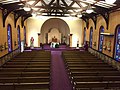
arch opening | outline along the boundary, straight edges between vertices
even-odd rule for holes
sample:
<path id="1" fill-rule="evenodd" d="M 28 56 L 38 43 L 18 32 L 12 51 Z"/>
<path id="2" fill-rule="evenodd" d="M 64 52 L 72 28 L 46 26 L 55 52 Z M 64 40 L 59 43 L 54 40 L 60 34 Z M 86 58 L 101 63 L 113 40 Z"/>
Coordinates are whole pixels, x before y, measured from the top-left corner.
<path id="1" fill-rule="evenodd" d="M 41 35 L 40 39 L 41 43 L 46 44 L 44 43 L 49 43 L 53 40 L 51 39 L 55 37 L 54 36 L 56 37 L 58 42 L 62 44 L 65 40 L 65 43 L 69 45 L 69 40 L 70 30 L 68 25 L 64 20 L 57 18 L 50 18 L 52 19 L 47 19 L 49 20 L 45 21 L 41 28 Z"/>

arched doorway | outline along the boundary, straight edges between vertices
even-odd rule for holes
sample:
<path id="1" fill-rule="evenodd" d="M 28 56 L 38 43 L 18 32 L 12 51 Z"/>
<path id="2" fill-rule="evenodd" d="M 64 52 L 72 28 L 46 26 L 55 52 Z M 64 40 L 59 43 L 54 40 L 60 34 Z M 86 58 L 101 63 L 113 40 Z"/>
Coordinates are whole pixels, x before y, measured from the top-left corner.
<path id="1" fill-rule="evenodd" d="M 18 48 L 21 48 L 21 44 L 20 35 L 20 26 L 18 24 L 17 30 L 18 34 L 17 32 L 18 44 Z"/>
<path id="2" fill-rule="evenodd" d="M 114 58 L 117 60 L 115 61 L 120 61 L 120 25 L 119 25 L 116 30 L 115 37 L 116 35 L 115 40 L 115 45 Z"/>
<path id="3" fill-rule="evenodd" d="M 90 30 L 90 46 L 92 49 L 92 45 L 93 33 L 93 27 L 91 27 Z"/>
<path id="4" fill-rule="evenodd" d="M 61 40 L 59 40 L 61 44 L 63 39 L 65 36 L 66 38 L 66 44 L 69 44 L 69 39 L 70 31 L 69 27 L 65 21 L 61 19 L 57 18 L 50 18 L 52 19 L 47 19 L 49 20 L 45 21 L 41 28 L 41 32 L 40 36 L 41 34 L 40 39 L 41 43 L 48 43 L 49 42 L 48 38 L 48 34 L 51 30 L 55 29 L 53 30 L 58 30 L 59 32 L 60 34 L 61 32 L 61 37 L 59 39 Z M 51 38 L 52 40 L 52 37 Z"/>
<path id="5" fill-rule="evenodd" d="M 12 52 L 12 34 L 11 25 L 9 24 L 8 23 L 7 30 L 8 42 L 8 52 Z"/>
<path id="6" fill-rule="evenodd" d="M 104 27 L 102 26 L 100 27 L 99 36 L 99 50 L 101 53 L 103 49 L 103 45 L 104 35 L 100 34 L 104 32 Z"/>

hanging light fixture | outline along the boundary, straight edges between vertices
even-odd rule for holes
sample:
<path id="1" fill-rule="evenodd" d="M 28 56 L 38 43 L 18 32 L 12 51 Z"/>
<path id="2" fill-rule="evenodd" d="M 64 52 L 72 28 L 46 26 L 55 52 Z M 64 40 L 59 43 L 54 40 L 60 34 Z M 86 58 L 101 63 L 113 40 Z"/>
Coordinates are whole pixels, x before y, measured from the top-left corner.
<path id="1" fill-rule="evenodd" d="M 37 15 L 36 11 L 35 13 L 34 11 L 32 14 L 32 17 L 36 17 Z"/>
<path id="2" fill-rule="evenodd" d="M 92 9 L 88 9 L 85 11 L 89 14 L 93 12 L 93 10 Z"/>
<path id="3" fill-rule="evenodd" d="M 30 11 L 31 9 L 28 4 L 24 4 L 26 5 L 22 8 L 26 11 Z"/>
<path id="4" fill-rule="evenodd" d="M 77 15 L 77 17 L 82 17 L 82 13 L 81 15 Z"/>
<path id="5" fill-rule="evenodd" d="M 105 0 L 106 3 L 111 4 L 115 3 L 117 1 L 115 0 Z"/>
<path id="6" fill-rule="evenodd" d="M 85 11 L 89 14 L 95 11 L 92 10 L 94 9 L 92 9 L 90 4 L 89 3 L 87 10 Z"/>
<path id="7" fill-rule="evenodd" d="M 74 12 L 69 15 L 74 16 L 77 14 Z"/>
<path id="8" fill-rule="evenodd" d="M 76 16 L 80 18 L 82 17 L 82 14 L 80 13 Z"/>

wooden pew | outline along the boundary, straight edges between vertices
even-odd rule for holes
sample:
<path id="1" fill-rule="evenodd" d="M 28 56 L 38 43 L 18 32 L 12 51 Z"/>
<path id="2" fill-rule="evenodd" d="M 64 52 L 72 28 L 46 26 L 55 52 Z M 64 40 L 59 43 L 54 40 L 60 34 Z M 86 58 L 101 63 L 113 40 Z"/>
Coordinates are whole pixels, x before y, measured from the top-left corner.
<path id="1" fill-rule="evenodd" d="M 89 72 L 100 71 L 118 71 L 116 69 L 112 68 L 72 68 L 68 69 L 72 72 L 75 71 L 77 72 L 78 70 L 79 72 L 82 71 L 80 72 L 87 71 L 85 72 L 91 71 Z"/>
<path id="2" fill-rule="evenodd" d="M 21 75 L 21 77 L 31 77 L 44 76 L 50 76 L 50 72 L 22 72 Z"/>
<path id="3" fill-rule="evenodd" d="M 25 68 L 1 68 L 0 70 L 1 74 L 3 72 L 23 72 Z"/>
<path id="4" fill-rule="evenodd" d="M 40 65 L 5 65 L 1 67 L 4 68 L 45 68 L 45 67 L 49 68 L 51 66 L 49 64 L 45 65 L 44 64 Z"/>
<path id="5" fill-rule="evenodd" d="M 0 83 L 0 90 L 49 90 L 49 82 L 44 82 L 40 83 L 4 83 L 6 84 Z"/>
<path id="6" fill-rule="evenodd" d="M 24 72 L 50 72 L 50 68 L 26 68 L 25 67 Z"/>
<path id="7" fill-rule="evenodd" d="M 119 88 L 119 89 L 117 89 L 118 90 L 120 89 L 120 82 L 77 82 L 75 83 L 75 90 L 82 90 L 83 89 L 84 90 L 85 87 L 85 90 L 89 89 L 88 90 L 93 90 L 94 89 L 94 90 L 97 90 L 98 89 L 98 90 L 105 90 L 105 89 L 116 90 L 115 88 Z M 111 88 L 111 89 L 110 88 Z M 114 88 L 114 89 L 113 89 Z"/>
<path id="8" fill-rule="evenodd" d="M 0 77 L 20 77 L 21 76 L 21 72 L 10 72 L 6 71 L 8 72 L 0 72 Z"/>
<path id="9" fill-rule="evenodd" d="M 74 76 L 73 79 L 75 82 L 98 82 L 111 81 L 120 81 L 120 76 Z"/>
<path id="10" fill-rule="evenodd" d="M 67 67 L 68 73 L 70 76 L 70 81 L 71 79 L 75 86 L 75 89 L 78 90 L 94 90 L 92 89 L 97 90 L 97 89 L 100 90 L 104 90 L 106 88 L 110 88 L 110 90 L 115 90 L 112 88 L 119 88 L 118 90 L 120 90 L 120 73 L 118 70 L 107 64 L 101 60 L 90 54 L 90 53 L 74 51 L 64 51 L 66 52 L 62 52 L 63 58 L 64 58 L 66 67 Z"/>
<path id="11" fill-rule="evenodd" d="M 97 71 L 91 72 L 88 71 L 88 72 L 83 71 L 83 72 L 76 71 L 78 72 L 72 72 L 69 74 L 73 77 L 76 76 L 120 76 L 120 72 L 116 71 L 99 71 L 95 72 Z"/>
<path id="12" fill-rule="evenodd" d="M 80 67 L 84 66 L 83 67 L 87 66 L 96 67 L 112 67 L 112 66 L 105 64 L 101 64 L 97 65 L 95 64 L 91 65 L 85 64 L 76 64 L 72 63 L 74 64 L 68 64 L 68 66 L 82 66 Z"/>
<path id="13" fill-rule="evenodd" d="M 98 66 L 86 65 L 81 65 L 77 64 L 79 65 L 68 65 L 68 68 L 113 68 L 113 67 L 106 65 L 108 66 Z"/>
<path id="14" fill-rule="evenodd" d="M 39 90 L 37 89 L 44 90 L 49 90 L 50 73 L 50 52 L 42 52 L 42 53 L 38 51 L 34 51 L 32 52 L 27 52 L 20 54 L 14 58 L 15 59 L 9 61 L 0 68 L 0 90 Z"/>

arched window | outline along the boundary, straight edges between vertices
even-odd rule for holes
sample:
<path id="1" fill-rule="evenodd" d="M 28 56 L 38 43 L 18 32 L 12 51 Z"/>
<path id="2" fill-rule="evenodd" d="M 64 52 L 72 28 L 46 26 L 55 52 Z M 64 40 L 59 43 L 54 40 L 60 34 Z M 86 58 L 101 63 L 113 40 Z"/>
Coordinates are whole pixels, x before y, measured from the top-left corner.
<path id="1" fill-rule="evenodd" d="M 99 38 L 99 51 L 102 52 L 103 46 L 104 35 L 100 34 L 104 32 L 104 27 L 102 26 L 100 27 Z"/>
<path id="2" fill-rule="evenodd" d="M 8 52 L 11 52 L 12 50 L 12 34 L 11 25 L 9 24 L 8 23 L 7 30 L 8 42 Z"/>
<path id="3" fill-rule="evenodd" d="M 92 47 L 92 43 L 93 35 L 93 27 L 91 27 L 90 30 L 90 47 Z"/>
<path id="4" fill-rule="evenodd" d="M 17 28 L 18 34 L 17 32 L 18 44 L 18 48 L 21 48 L 21 44 L 20 35 L 20 28 L 19 24 Z"/>
<path id="5" fill-rule="evenodd" d="M 85 46 L 86 40 L 86 28 L 84 28 L 84 34 L 83 43 Z"/>
<path id="6" fill-rule="evenodd" d="M 115 33 L 116 37 L 115 44 L 115 49 L 114 58 L 118 61 L 120 61 L 120 26 L 118 26 L 116 30 L 116 35 Z"/>
<path id="7" fill-rule="evenodd" d="M 26 27 L 24 25 L 24 43 L 26 43 Z"/>

